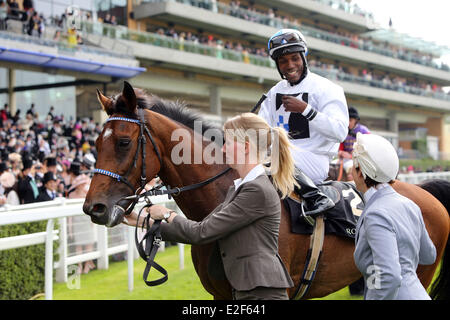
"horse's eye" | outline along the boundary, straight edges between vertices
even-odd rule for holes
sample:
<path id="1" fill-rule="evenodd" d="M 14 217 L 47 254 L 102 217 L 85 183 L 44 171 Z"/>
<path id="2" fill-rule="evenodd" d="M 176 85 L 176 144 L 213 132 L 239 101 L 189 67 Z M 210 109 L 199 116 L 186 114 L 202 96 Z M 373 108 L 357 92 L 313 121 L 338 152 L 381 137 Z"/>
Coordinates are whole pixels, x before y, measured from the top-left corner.
<path id="1" fill-rule="evenodd" d="M 120 140 L 119 141 L 119 146 L 121 147 L 125 147 L 129 146 L 129 145 L 131 141 L 128 139 L 122 139 Z"/>

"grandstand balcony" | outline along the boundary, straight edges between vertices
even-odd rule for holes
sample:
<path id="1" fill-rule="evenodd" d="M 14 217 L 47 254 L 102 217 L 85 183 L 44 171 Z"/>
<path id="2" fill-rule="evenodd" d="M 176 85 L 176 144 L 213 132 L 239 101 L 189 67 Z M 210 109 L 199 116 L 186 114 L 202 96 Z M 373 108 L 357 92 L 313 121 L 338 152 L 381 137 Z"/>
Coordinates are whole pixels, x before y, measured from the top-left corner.
<path id="1" fill-rule="evenodd" d="M 269 8 L 276 8 L 286 12 L 289 12 L 301 19 L 304 17 L 321 21 L 327 21 L 327 23 L 345 28 L 345 29 L 359 33 L 374 29 L 375 25 L 373 18 L 371 14 L 363 11 L 355 5 L 343 0 L 305 0 L 301 1 L 293 0 L 259 0 L 258 4 L 264 5 Z"/>
<path id="2" fill-rule="evenodd" d="M 163 0 L 142 1 L 133 8 L 133 15 L 136 20 L 151 18 L 199 29 L 199 28 L 239 39 L 265 44 L 268 38 L 280 28 L 290 28 L 299 26 L 255 12 L 247 13 L 255 16 L 254 21 L 249 21 L 232 14 L 232 8 L 228 5 L 217 2 L 217 10 L 212 7 L 202 6 L 194 6 L 205 1 Z M 415 76 L 445 86 L 450 83 L 450 70 L 447 66 L 423 59 L 418 59 L 409 53 L 400 53 L 376 44 L 369 40 L 358 43 L 347 37 L 340 36 L 317 28 L 302 25 L 300 28 L 307 38 L 309 50 L 315 53 L 339 60 L 346 61 L 404 75 Z M 274 3 L 290 3 L 300 10 L 304 4 L 326 7 L 318 1 L 305 1 L 301 2 L 287 0 L 283 1 L 274 1 Z M 329 10 L 338 11 L 331 8 Z"/>
<path id="3" fill-rule="evenodd" d="M 30 36 L 12 32 L 0 31 L 0 67 L 42 72 L 72 76 L 76 78 L 86 78 L 103 82 L 108 82 L 115 78 L 130 78 L 146 70 L 139 67 L 139 61 L 135 59 L 132 55 L 125 53 L 117 53 L 113 51 L 105 50 L 99 47 L 85 45 L 81 46 L 71 46 L 64 42 Z"/>
<path id="4" fill-rule="evenodd" d="M 132 52 L 136 59 L 138 59 L 151 70 L 152 66 L 163 67 L 184 71 L 222 77 L 226 79 L 242 80 L 262 84 L 272 85 L 281 79 L 273 61 L 269 58 L 238 51 L 209 46 L 187 41 L 182 41 L 166 36 L 153 33 L 136 31 L 122 26 L 116 27 L 105 25 L 94 27 L 89 24 L 84 24 L 83 29 L 86 33 L 85 37 L 91 42 L 97 43 L 105 49 L 118 50 L 119 47 Z M 326 69 L 310 67 L 313 71 L 337 83 L 343 87 L 347 95 L 367 98 L 375 101 L 386 102 L 393 102 L 397 104 L 441 111 L 450 111 L 450 96 L 444 93 L 431 92 L 420 88 L 403 85 L 387 84 L 382 81 L 368 80 L 362 77 L 340 72 L 335 69 Z"/>

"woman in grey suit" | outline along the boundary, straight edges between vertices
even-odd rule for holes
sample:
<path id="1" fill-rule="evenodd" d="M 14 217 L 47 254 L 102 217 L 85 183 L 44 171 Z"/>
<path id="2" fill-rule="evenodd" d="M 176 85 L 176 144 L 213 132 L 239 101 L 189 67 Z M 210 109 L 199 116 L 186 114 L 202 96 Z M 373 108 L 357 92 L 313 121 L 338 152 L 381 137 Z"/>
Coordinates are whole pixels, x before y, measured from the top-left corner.
<path id="1" fill-rule="evenodd" d="M 390 142 L 380 136 L 373 134 L 358 134 L 353 153 L 354 164 L 353 175 L 358 190 L 364 193 L 366 206 L 356 226 L 356 246 L 354 256 L 356 265 L 363 275 L 366 283 L 364 298 L 368 300 L 411 300 L 416 299 L 425 300 L 430 298 L 417 276 L 416 270 L 419 263 L 426 265 L 434 263 L 436 256 L 436 250 L 426 230 L 420 208 L 409 199 L 397 193 L 390 185 L 396 177 L 399 166 L 399 162 L 397 154 Z"/>
<path id="2" fill-rule="evenodd" d="M 275 186 L 284 197 L 294 189 L 294 162 L 289 152 L 290 144 L 287 134 L 282 128 L 270 128 L 263 118 L 251 113 L 244 113 L 225 122 L 225 143 L 223 147 L 228 164 L 238 172 L 240 176 L 229 189 L 224 202 L 211 212 L 206 218 L 199 222 L 189 220 L 160 205 L 153 205 L 149 211 L 153 219 L 165 219 L 168 223 L 161 224 L 161 231 L 163 240 L 200 245 L 217 241 L 220 253 L 218 264 L 223 264 L 224 272 L 233 289 L 233 299 L 288 299 L 286 288 L 293 287 L 293 282 L 278 253 L 278 238 L 281 215 L 280 199 Z M 272 162 L 270 168 L 274 184 L 267 178 L 263 164 L 268 161 Z M 271 150 L 271 157 L 267 156 Z"/>

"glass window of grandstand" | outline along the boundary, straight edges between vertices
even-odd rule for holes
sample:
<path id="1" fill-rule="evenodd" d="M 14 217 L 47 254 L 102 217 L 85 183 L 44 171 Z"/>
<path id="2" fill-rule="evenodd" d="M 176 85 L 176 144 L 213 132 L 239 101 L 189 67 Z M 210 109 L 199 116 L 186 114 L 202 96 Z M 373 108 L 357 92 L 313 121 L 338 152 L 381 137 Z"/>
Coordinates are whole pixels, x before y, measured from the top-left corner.
<path id="1" fill-rule="evenodd" d="M 118 24 L 119 25 L 127 25 L 127 0 L 95 0 L 95 10 L 96 8 L 98 18 L 102 20 L 105 23 L 114 25 Z"/>

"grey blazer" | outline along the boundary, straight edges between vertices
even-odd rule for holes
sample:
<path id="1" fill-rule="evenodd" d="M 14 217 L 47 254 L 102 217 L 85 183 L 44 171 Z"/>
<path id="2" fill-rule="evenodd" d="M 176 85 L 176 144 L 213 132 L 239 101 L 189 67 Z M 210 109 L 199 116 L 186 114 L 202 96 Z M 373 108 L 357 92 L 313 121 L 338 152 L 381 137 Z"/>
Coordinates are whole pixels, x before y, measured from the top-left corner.
<path id="1" fill-rule="evenodd" d="M 436 256 L 436 250 L 426 230 L 420 208 L 409 199 L 399 194 L 390 186 L 386 186 L 375 193 L 369 200 L 357 224 L 356 231 L 356 246 L 354 254 L 355 263 L 363 275 L 366 283 L 365 294 L 365 300 L 378 300 L 383 299 L 394 300 L 431 299 L 417 277 L 416 271 L 418 264 L 428 265 L 434 263 Z"/>
<path id="2" fill-rule="evenodd" d="M 239 186 L 236 191 L 233 185 L 229 189 L 224 202 L 211 212 L 206 218 L 199 222 L 189 220 L 179 215 L 175 217 L 170 224 L 161 224 L 161 232 L 163 240 L 199 245 L 218 241 L 220 254 L 216 259 L 222 259 L 225 274 L 232 287 L 236 290 L 241 291 L 251 290 L 259 286 L 275 288 L 288 288 L 294 285 L 278 253 L 278 239 L 281 214 L 280 199 L 274 187 L 266 175 L 262 174 L 255 179 Z M 214 265 L 220 265 L 222 262 L 215 261 Z"/>

